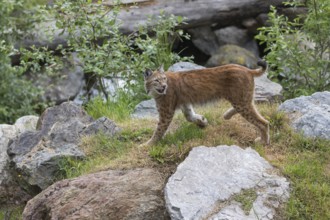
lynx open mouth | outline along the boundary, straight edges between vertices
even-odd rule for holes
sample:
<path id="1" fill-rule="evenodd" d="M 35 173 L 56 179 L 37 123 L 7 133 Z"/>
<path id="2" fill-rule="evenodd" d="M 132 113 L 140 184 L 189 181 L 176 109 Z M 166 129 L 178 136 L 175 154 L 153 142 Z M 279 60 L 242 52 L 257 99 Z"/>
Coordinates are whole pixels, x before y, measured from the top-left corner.
<path id="1" fill-rule="evenodd" d="M 166 92 L 166 87 L 160 89 L 156 89 L 159 94 L 165 94 Z"/>

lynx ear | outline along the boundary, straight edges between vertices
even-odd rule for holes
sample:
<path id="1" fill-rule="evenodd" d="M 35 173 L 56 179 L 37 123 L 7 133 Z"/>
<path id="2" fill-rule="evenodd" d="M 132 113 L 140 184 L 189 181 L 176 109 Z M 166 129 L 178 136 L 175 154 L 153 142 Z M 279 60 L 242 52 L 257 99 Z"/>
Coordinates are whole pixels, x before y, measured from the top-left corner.
<path id="1" fill-rule="evenodd" d="M 149 77 L 153 74 L 152 70 L 148 69 L 146 69 L 144 73 L 144 78 L 147 79 Z"/>
<path id="2" fill-rule="evenodd" d="M 164 73 L 164 65 L 162 64 L 158 69 L 158 70 L 160 73 Z"/>

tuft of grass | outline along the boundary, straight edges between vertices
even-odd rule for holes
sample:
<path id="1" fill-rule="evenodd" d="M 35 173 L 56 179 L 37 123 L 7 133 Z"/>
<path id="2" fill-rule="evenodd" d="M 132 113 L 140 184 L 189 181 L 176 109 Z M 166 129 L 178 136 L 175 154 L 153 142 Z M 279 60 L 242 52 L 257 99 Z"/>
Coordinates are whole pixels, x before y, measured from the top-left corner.
<path id="1" fill-rule="evenodd" d="M 155 145 L 157 146 L 152 146 L 149 152 L 150 157 L 151 157 L 157 161 L 161 163 L 164 163 L 165 161 L 166 152 L 168 148 L 169 147 L 165 146 Z"/>
<path id="2" fill-rule="evenodd" d="M 104 168 L 109 161 L 112 161 L 120 157 L 124 154 L 133 146 L 133 142 L 138 140 L 142 137 L 140 136 L 150 132 L 148 130 L 145 129 L 137 131 L 124 131 L 119 135 L 112 137 L 107 136 L 103 133 L 99 133 L 95 135 L 83 137 L 80 146 L 87 158 L 80 160 L 76 158 L 68 157 L 62 159 L 59 164 L 60 171 L 58 175 L 59 179 L 76 177 L 85 174 L 95 172 Z"/>
<path id="3" fill-rule="evenodd" d="M 194 124 L 188 123 L 189 122 L 185 122 L 181 124 L 181 125 L 175 132 L 168 134 L 161 140 L 161 145 L 175 145 L 177 146 L 183 143 L 193 139 L 201 139 L 205 137 L 205 134 L 204 130 L 199 128 L 199 127 Z"/>
<path id="4" fill-rule="evenodd" d="M 135 106 L 138 102 L 137 100 L 133 100 L 133 98 L 128 94 L 124 92 L 119 92 L 114 100 L 110 100 L 104 101 L 102 97 L 96 97 L 86 104 L 85 108 L 88 114 L 92 116 L 92 117 L 96 119 L 104 116 L 109 118 L 115 121 L 119 121 L 120 122 L 126 120 L 128 120 Z"/>
<path id="5" fill-rule="evenodd" d="M 257 198 L 257 194 L 254 189 L 244 189 L 246 190 L 242 190 L 240 193 L 233 196 L 232 199 L 236 201 L 237 202 L 241 203 L 243 211 L 244 211 L 247 216 L 253 205 L 253 203 L 256 199 Z"/>

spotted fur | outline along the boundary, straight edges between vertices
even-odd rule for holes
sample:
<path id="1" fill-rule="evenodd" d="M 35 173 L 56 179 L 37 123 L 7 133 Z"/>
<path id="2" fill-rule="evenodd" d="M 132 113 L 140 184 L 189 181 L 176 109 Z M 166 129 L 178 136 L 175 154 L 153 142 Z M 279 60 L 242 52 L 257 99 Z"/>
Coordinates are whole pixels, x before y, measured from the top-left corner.
<path id="1" fill-rule="evenodd" d="M 260 115 L 254 105 L 254 77 L 260 76 L 266 71 L 267 65 L 264 61 L 259 61 L 258 64 L 261 68 L 253 70 L 239 65 L 231 64 L 218 67 L 185 71 L 179 73 L 170 72 L 166 72 L 161 68 L 155 71 L 147 70 L 144 75 L 145 79 L 145 88 L 148 94 L 152 96 L 155 100 L 159 114 L 159 121 L 156 129 L 151 139 L 145 145 L 153 145 L 162 138 L 171 122 L 176 109 L 181 108 L 187 120 L 196 124 L 201 127 L 206 126 L 208 122 L 203 116 L 195 113 L 191 105 L 205 103 L 223 98 L 230 102 L 232 106 L 224 115 L 224 119 L 228 120 L 234 115 L 238 113 L 242 115 L 247 121 L 254 125 L 259 129 L 261 136 L 261 141 L 265 144 L 269 144 L 269 122 Z"/>

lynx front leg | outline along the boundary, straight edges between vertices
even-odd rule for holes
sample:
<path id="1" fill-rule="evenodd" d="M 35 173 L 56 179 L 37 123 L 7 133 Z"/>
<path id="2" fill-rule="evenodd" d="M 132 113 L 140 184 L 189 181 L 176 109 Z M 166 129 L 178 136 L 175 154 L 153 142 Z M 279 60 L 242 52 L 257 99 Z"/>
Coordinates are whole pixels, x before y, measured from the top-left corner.
<path id="1" fill-rule="evenodd" d="M 164 135 L 168 128 L 173 118 L 174 114 L 175 111 L 173 110 L 165 109 L 167 110 L 161 109 L 159 111 L 159 121 L 156 129 L 151 139 L 144 144 L 145 145 L 149 146 L 153 145 L 159 141 Z"/>
<path id="2" fill-rule="evenodd" d="M 195 113 L 193 108 L 192 105 L 188 104 L 190 105 L 183 105 L 181 108 L 182 111 L 184 115 L 187 120 L 187 121 L 192 122 L 199 126 L 200 127 L 205 127 L 208 123 L 207 119 L 203 116 Z"/>

